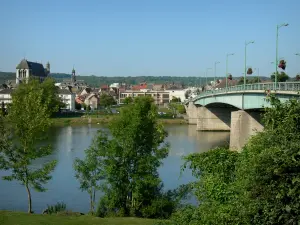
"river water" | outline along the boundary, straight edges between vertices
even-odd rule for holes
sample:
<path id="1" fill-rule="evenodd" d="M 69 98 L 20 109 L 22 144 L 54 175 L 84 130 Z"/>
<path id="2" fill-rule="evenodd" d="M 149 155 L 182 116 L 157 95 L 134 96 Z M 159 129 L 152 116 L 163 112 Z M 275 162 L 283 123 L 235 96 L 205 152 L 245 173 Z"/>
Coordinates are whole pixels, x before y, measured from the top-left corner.
<path id="1" fill-rule="evenodd" d="M 89 198 L 87 194 L 79 189 L 79 182 L 74 178 L 73 162 L 76 157 L 83 158 L 85 149 L 89 146 L 93 137 L 101 126 L 93 125 L 82 125 L 78 126 L 71 126 L 56 128 L 51 131 L 51 137 L 49 141 L 55 150 L 51 156 L 37 160 L 33 166 L 38 166 L 50 160 L 58 160 L 58 163 L 54 171 L 52 180 L 46 185 L 47 191 L 42 193 L 32 191 L 33 205 L 33 212 L 40 213 L 49 205 L 54 204 L 59 201 L 63 201 L 67 205 L 67 209 L 74 211 L 87 213 L 89 209 Z M 165 190 L 177 188 L 181 184 L 185 184 L 194 180 L 190 170 L 186 170 L 181 173 L 181 166 L 183 163 L 182 157 L 191 153 L 199 153 L 204 152 L 214 147 L 227 144 L 229 140 L 229 132 L 202 132 L 196 131 L 196 125 L 167 125 L 165 127 L 169 134 L 167 141 L 171 144 L 169 155 L 164 161 L 162 166 L 159 169 L 159 173 L 164 185 Z M 25 188 L 15 181 L 10 182 L 0 179 L 0 210 L 6 210 L 27 211 L 27 194 Z M 0 171 L 0 177 L 9 173 L 5 171 Z"/>

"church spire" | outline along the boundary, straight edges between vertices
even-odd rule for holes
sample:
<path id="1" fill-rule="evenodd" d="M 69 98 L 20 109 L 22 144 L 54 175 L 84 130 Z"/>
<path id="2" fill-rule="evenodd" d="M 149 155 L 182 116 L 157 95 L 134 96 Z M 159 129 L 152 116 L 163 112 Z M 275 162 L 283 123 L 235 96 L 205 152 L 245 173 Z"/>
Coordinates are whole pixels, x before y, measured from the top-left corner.
<path id="1" fill-rule="evenodd" d="M 71 79 L 72 83 L 75 83 L 76 81 L 76 73 L 74 67 L 74 66 L 73 64 L 72 75 Z"/>

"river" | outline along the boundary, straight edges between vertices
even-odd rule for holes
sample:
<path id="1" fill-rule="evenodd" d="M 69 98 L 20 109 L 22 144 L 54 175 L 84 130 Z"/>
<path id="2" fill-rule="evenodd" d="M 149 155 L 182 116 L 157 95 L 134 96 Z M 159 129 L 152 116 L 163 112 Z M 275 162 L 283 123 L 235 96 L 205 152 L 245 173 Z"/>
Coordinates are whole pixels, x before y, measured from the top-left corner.
<path id="1" fill-rule="evenodd" d="M 42 193 L 32 191 L 33 205 L 33 212 L 40 213 L 49 205 L 54 204 L 59 201 L 63 201 L 67 205 L 67 209 L 74 211 L 86 213 L 89 209 L 89 199 L 87 193 L 80 191 L 78 181 L 74 178 L 73 162 L 76 157 L 83 158 L 85 149 L 89 146 L 93 137 L 101 126 L 93 125 L 82 125 L 80 126 L 69 126 L 52 129 L 49 141 L 55 149 L 52 155 L 35 161 L 34 166 L 38 166 L 50 160 L 57 159 L 58 163 L 52 175 L 53 177 L 46 186 L 48 190 Z M 159 173 L 164 185 L 165 190 L 177 188 L 181 184 L 185 184 L 194 180 L 190 170 L 186 170 L 181 174 L 181 166 L 183 163 L 182 156 L 197 152 L 204 152 L 214 147 L 224 145 L 229 141 L 229 132 L 198 132 L 195 125 L 166 125 L 165 127 L 169 134 L 167 141 L 171 144 L 169 155 L 163 162 L 163 164 L 159 169 Z M 27 211 L 27 194 L 25 188 L 15 181 L 10 182 L 0 179 L 0 210 L 6 210 Z M 9 173 L 5 171 L 0 171 L 0 177 Z"/>

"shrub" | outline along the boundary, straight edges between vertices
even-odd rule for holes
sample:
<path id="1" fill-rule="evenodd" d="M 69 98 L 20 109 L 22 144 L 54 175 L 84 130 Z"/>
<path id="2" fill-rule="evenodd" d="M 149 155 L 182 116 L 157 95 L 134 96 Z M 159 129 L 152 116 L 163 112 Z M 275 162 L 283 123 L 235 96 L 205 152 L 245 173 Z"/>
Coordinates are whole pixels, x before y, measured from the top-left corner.
<path id="1" fill-rule="evenodd" d="M 47 205 L 47 209 L 43 211 L 45 212 L 42 213 L 53 214 L 67 210 L 66 209 L 66 204 L 62 202 L 59 202 L 54 205 Z"/>

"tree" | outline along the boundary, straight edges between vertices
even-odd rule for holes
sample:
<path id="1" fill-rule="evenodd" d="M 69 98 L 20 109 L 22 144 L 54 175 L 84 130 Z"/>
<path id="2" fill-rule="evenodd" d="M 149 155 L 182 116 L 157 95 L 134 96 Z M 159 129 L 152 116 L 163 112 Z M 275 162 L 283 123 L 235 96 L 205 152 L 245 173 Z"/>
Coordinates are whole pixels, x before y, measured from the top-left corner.
<path id="1" fill-rule="evenodd" d="M 280 82 L 284 82 L 288 80 L 289 78 L 289 76 L 284 72 L 280 72 L 282 73 L 277 73 L 277 81 Z M 274 72 L 271 76 L 271 79 L 274 83 L 275 79 L 275 74 Z"/>
<path id="2" fill-rule="evenodd" d="M 11 174 L 3 177 L 3 179 L 8 181 L 17 180 L 23 185 L 24 185 L 28 194 L 28 212 L 32 213 L 32 208 L 31 187 L 38 191 L 46 191 L 43 185 L 52 178 L 50 174 L 54 169 L 56 164 L 55 160 L 46 163 L 40 167 L 36 168 L 31 166 L 32 162 L 37 159 L 48 155 L 52 153 L 52 148 L 46 144 L 42 144 L 41 140 L 44 140 L 47 136 L 47 132 L 50 125 L 50 116 L 59 109 L 57 104 L 60 102 L 52 102 L 58 99 L 55 92 L 56 89 L 52 80 L 46 80 L 42 84 L 35 80 L 30 80 L 28 84 L 20 84 L 16 90 L 12 93 L 12 103 L 9 107 L 6 119 L 5 126 L 1 131 L 3 136 L 6 137 L 5 144 L 1 146 L 0 153 L 0 169 L 9 170 Z"/>
<path id="3" fill-rule="evenodd" d="M 162 187 L 160 178 L 157 171 L 163 160 L 168 154 L 168 144 L 163 141 L 167 135 L 162 125 L 157 120 L 157 108 L 153 103 L 153 99 L 148 96 L 134 98 L 134 104 L 131 104 L 121 110 L 120 116 L 111 122 L 109 126 L 112 137 L 107 151 L 103 152 L 103 169 L 105 176 L 105 182 L 102 187 L 104 194 L 100 201 L 98 211 L 98 216 L 105 216 L 111 214 L 116 214 L 124 216 L 132 215 L 143 216 L 147 216 L 148 210 L 158 197 Z"/>
<path id="4" fill-rule="evenodd" d="M 115 100 L 112 96 L 105 93 L 102 93 L 100 96 L 99 102 L 100 100 L 100 105 L 105 107 L 109 107 L 115 104 L 116 104 L 116 102 Z"/>
<path id="5" fill-rule="evenodd" d="M 296 81 L 300 81 L 300 74 L 297 74 L 296 77 Z"/>
<path id="6" fill-rule="evenodd" d="M 124 104 L 129 104 L 133 102 L 133 99 L 130 95 L 129 97 L 126 97 L 123 101 Z"/>
<path id="7" fill-rule="evenodd" d="M 181 102 L 181 99 L 174 96 L 173 95 L 171 102 L 176 103 Z"/>
<path id="8" fill-rule="evenodd" d="M 188 99 L 191 94 L 191 90 L 190 89 L 186 91 L 185 94 L 185 99 Z"/>
<path id="9" fill-rule="evenodd" d="M 102 164 L 102 153 L 107 151 L 108 143 L 107 135 L 103 131 L 99 130 L 96 137 L 93 141 L 92 145 L 85 151 L 85 159 L 83 160 L 76 158 L 74 162 L 75 175 L 76 179 L 80 182 L 80 189 L 83 191 L 87 191 L 90 197 L 90 211 L 93 215 L 95 207 L 95 196 L 96 190 L 100 189 L 100 181 L 103 177 Z"/>
<path id="10" fill-rule="evenodd" d="M 6 114 L 5 105 L 3 101 L 1 104 L 1 115 L 4 116 Z"/>

